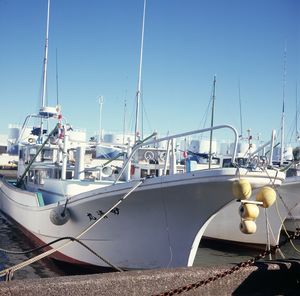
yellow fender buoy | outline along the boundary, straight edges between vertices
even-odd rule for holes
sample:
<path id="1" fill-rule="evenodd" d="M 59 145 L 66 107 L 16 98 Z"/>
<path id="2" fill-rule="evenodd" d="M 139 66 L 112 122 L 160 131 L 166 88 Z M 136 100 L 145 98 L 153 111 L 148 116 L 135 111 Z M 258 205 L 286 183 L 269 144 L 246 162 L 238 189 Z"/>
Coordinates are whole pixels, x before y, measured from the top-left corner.
<path id="1" fill-rule="evenodd" d="M 275 201 L 276 199 L 276 193 L 274 189 L 270 187 L 266 186 L 262 188 L 258 191 L 258 192 L 256 196 L 256 201 L 263 202 L 263 207 L 266 208 L 270 207 Z"/>
<path id="2" fill-rule="evenodd" d="M 232 185 L 233 196 L 237 199 L 249 199 L 252 193 L 251 185 L 248 180 L 244 179 L 238 179 L 240 180 L 235 180 Z"/>
<path id="3" fill-rule="evenodd" d="M 242 218 L 247 220 L 251 220 L 253 221 L 258 217 L 259 213 L 259 207 L 255 204 L 245 203 L 247 204 L 242 204 L 239 208 L 239 213 L 241 217 Z"/>
<path id="4" fill-rule="evenodd" d="M 239 227 L 240 227 L 240 231 L 245 234 L 252 234 L 256 232 L 257 227 L 255 222 L 251 220 L 242 220 Z"/>

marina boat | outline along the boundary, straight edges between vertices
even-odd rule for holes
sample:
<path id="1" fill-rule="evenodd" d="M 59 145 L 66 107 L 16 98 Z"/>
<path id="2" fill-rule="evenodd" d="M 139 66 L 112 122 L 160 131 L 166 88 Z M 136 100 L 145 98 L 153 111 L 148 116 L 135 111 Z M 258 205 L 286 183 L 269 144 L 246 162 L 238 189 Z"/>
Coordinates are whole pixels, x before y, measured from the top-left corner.
<path id="1" fill-rule="evenodd" d="M 0 156 L 0 169 L 13 169 L 13 170 L 17 168 L 17 157 L 13 155 L 11 155 L 7 153 L 1 153 Z"/>
<path id="2" fill-rule="evenodd" d="M 248 247 L 260 247 L 265 248 L 265 246 L 275 246 L 279 244 L 280 237 L 283 224 L 286 218 L 289 217 L 290 212 L 293 213 L 299 204 L 299 196 L 298 194 L 300 187 L 299 183 L 286 182 L 277 190 L 278 194 L 276 204 L 271 207 L 260 212 L 259 216 L 256 220 L 257 228 L 256 232 L 252 234 L 246 234 L 241 232 L 239 228 L 240 222 L 240 218 L 237 213 L 239 213 L 239 204 L 233 201 L 229 204 L 217 214 L 208 226 L 204 234 L 205 238 L 224 241 L 233 243 L 242 244 Z M 229 219 L 225 217 L 232 217 Z"/>
<path id="3" fill-rule="evenodd" d="M 5 135 L 0 135 L 0 169 L 16 169 L 18 157 L 9 153 L 8 152 L 8 137 Z"/>
<path id="4" fill-rule="evenodd" d="M 295 216 L 300 204 L 299 192 L 300 188 L 299 177 L 294 176 L 292 177 L 287 177 L 279 188 L 276 189 L 277 197 L 275 205 L 267 209 L 262 209 L 262 210 L 256 220 L 257 228 L 256 232 L 250 235 L 239 231 L 240 218 L 235 214 L 240 211 L 239 204 L 235 202 L 231 202 L 225 207 L 213 218 L 211 222 L 205 230 L 204 237 L 209 239 L 218 240 L 244 245 L 248 247 L 258 247 L 275 246 L 279 244 L 280 237 L 283 226 L 285 220 L 290 217 L 286 223 L 288 229 L 292 224 L 295 228 Z M 257 156 L 256 159 L 255 166 L 260 167 L 263 171 L 265 164 L 259 164 Z M 244 163 L 250 160 L 244 159 Z M 280 172 L 280 167 L 276 169 Z M 273 183 L 270 179 L 270 185 Z M 293 213 L 293 219 L 291 216 Z M 229 219 L 226 217 L 232 217 Z"/>
<path id="5" fill-rule="evenodd" d="M 290 168 L 287 172 L 287 176 L 285 180 L 281 189 L 283 195 L 292 196 L 296 199 L 299 195 L 300 189 L 300 174 L 299 165 L 295 165 L 297 166 Z M 284 225 L 285 229 L 289 232 L 295 232 L 300 229 L 300 201 L 294 208 L 290 209 L 290 210 L 286 219 L 285 218 Z"/>
<path id="6" fill-rule="evenodd" d="M 100 159 L 111 159 L 116 157 L 125 150 L 128 142 L 130 142 L 130 138 L 134 138 L 132 137 L 134 136 L 115 133 L 106 133 L 101 140 L 101 142 L 95 143 L 95 158 Z M 131 143 L 133 143 L 133 140 L 131 140 Z"/>
<path id="7" fill-rule="evenodd" d="M 278 174 L 274 169 L 265 172 L 250 170 L 243 168 L 216 168 L 176 174 L 176 166 L 174 149 L 170 149 L 167 159 L 170 165 L 169 174 L 140 180 L 130 180 L 131 161 L 135 153 L 143 146 L 166 141 L 171 143 L 175 139 L 189 135 L 210 131 L 210 128 L 147 141 L 135 146 L 129 151 L 122 169 L 115 180 L 90 180 L 85 178 L 83 155 L 84 148 L 81 144 L 77 148 L 68 146 L 69 134 L 67 126 L 59 123 L 60 131 L 56 128 L 51 132 L 44 134 L 45 140 L 41 142 L 38 135 L 33 143 L 21 143 L 19 156 L 18 181 L 13 184 L 2 178 L 0 182 L 0 210 L 14 220 L 38 244 L 49 243 L 65 236 L 76 238 L 93 250 L 92 253 L 75 242 L 58 242 L 51 246 L 57 250 L 50 255 L 56 259 L 72 263 L 109 267 L 108 261 L 123 269 L 138 269 L 168 267 L 192 266 L 202 234 L 214 215 L 233 199 L 233 183 L 241 178 L 249 181 L 254 195 L 259 188 L 272 182 L 279 186 L 284 178 L 284 174 Z M 45 110 L 47 110 L 47 119 L 61 120 L 59 114 L 50 112 L 45 106 L 37 116 L 45 120 Z M 211 129 L 227 128 L 233 131 L 236 142 L 238 136 L 236 130 L 229 126 L 218 126 Z M 75 163 L 69 154 L 75 151 Z M 101 255 L 106 261 L 99 260 L 95 253 Z M 236 159 L 233 152 L 232 163 Z"/>

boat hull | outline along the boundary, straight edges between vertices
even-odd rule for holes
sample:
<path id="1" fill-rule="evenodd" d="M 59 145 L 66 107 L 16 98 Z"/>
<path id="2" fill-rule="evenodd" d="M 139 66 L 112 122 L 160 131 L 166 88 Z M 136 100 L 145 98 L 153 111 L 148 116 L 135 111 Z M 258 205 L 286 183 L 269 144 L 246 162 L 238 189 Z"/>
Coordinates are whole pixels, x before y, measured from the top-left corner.
<path id="1" fill-rule="evenodd" d="M 67 207 L 70 217 L 69 221 L 63 225 L 58 226 L 51 223 L 49 217 L 52 210 L 56 208 L 56 204 L 41 206 L 35 199 L 37 194 L 14 188 L 2 179 L 0 183 L 0 202 L 1 210 L 21 225 L 37 241 L 47 243 L 62 237 L 79 237 L 82 242 L 97 253 L 113 264 L 124 269 L 147 269 L 169 267 L 192 266 L 200 240 L 207 225 L 214 214 L 232 200 L 232 182 L 237 179 L 236 170 L 231 168 L 206 171 L 197 171 L 189 173 L 147 179 L 130 195 L 102 220 L 96 223 L 102 215 L 122 198 L 138 181 L 134 181 L 105 187 L 81 193 L 70 198 Z M 73 242 L 61 247 L 64 242 L 58 242 L 51 247 L 59 247 L 59 252 L 52 254 L 53 258 L 69 262 L 107 267 L 108 265 L 80 244 Z M 254 189 L 265 185 L 267 179 L 261 178 L 254 178 L 248 174 L 244 178 L 248 178 Z M 96 224 L 85 234 L 81 235 L 84 230 L 92 223 Z"/>
<path id="2" fill-rule="evenodd" d="M 293 176 L 286 179 L 282 187 L 283 193 L 288 196 L 292 198 L 300 200 L 300 176 Z M 295 232 L 300 229 L 300 202 L 295 206 L 296 207 L 291 208 L 284 222 L 285 228 L 288 232 Z"/>
<path id="3" fill-rule="evenodd" d="M 265 209 L 260 207 L 260 212 L 258 218 L 256 219 L 257 229 L 254 234 L 244 234 L 239 229 L 239 225 L 241 220 L 238 214 L 239 208 L 239 204 L 235 202 L 232 202 L 225 206 L 214 218 L 206 229 L 204 235 L 205 238 L 220 240 L 241 244 L 250 247 L 258 247 L 263 248 L 267 245 L 275 246 L 279 244 L 280 236 L 282 228 L 282 224 L 289 215 L 289 213 L 292 209 L 299 208 L 300 198 L 298 192 L 300 192 L 300 182 L 291 182 L 287 178 L 277 190 L 277 196 L 276 203 L 269 208 Z M 266 227 L 268 221 L 269 228 Z"/>

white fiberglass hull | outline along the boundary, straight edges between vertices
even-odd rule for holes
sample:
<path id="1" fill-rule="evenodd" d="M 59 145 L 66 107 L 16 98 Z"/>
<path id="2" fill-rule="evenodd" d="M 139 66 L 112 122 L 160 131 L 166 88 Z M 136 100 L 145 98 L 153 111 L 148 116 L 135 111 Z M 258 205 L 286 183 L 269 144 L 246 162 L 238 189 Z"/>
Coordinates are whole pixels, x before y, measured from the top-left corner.
<path id="1" fill-rule="evenodd" d="M 191 173 L 174 175 L 148 179 L 111 213 L 80 238 L 82 242 L 116 266 L 127 269 L 138 269 L 187 266 L 192 266 L 202 234 L 213 215 L 233 199 L 232 194 L 232 182 L 237 179 L 236 174 L 236 169 L 232 168 L 196 171 Z M 71 197 L 67 207 L 71 217 L 66 224 L 58 226 L 51 223 L 49 217 L 51 211 L 57 204 L 41 206 L 35 193 L 24 191 L 7 184 L 4 180 L 0 180 L 0 204 L 1 210 L 16 221 L 32 236 L 39 241 L 48 243 L 58 238 L 66 236 L 76 237 L 128 192 L 137 181 L 113 185 L 82 193 Z M 72 242 L 55 253 L 53 257 L 66 261 L 106 267 L 105 263 L 78 243 Z M 268 181 L 267 177 L 263 178 L 261 173 L 257 176 L 248 174 L 243 177 L 249 179 L 254 189 L 265 185 Z M 240 174 L 245 174 L 246 170 L 240 170 Z M 52 246 L 55 247 L 63 243 L 59 242 Z"/>
<path id="2" fill-rule="evenodd" d="M 294 198 L 299 200 L 299 202 L 296 206 L 291 209 L 284 223 L 286 230 L 290 232 L 295 232 L 295 231 L 300 229 L 300 176 L 294 176 L 286 179 L 282 186 L 282 189 L 287 196 L 291 196 Z"/>
<path id="3" fill-rule="evenodd" d="M 212 239 L 220 240 L 244 244 L 248 246 L 254 245 L 256 246 L 269 244 L 272 246 L 278 245 L 282 228 L 282 224 L 289 215 L 289 212 L 293 209 L 299 208 L 300 200 L 299 191 L 300 193 L 300 182 L 291 182 L 288 177 L 277 190 L 277 196 L 276 203 L 267 209 L 260 207 L 260 212 L 258 218 L 256 219 L 257 231 L 253 234 L 244 234 L 239 230 L 240 218 L 238 214 L 238 211 L 240 204 L 236 202 L 232 202 L 230 203 L 220 211 L 217 214 L 205 230 L 204 237 Z M 267 220 L 269 227 L 267 231 Z"/>

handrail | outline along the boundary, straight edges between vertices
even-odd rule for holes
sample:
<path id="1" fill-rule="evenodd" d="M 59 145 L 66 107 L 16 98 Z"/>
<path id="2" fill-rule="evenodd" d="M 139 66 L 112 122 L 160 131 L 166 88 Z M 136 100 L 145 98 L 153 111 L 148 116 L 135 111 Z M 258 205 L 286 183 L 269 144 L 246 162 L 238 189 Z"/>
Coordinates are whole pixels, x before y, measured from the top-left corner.
<path id="1" fill-rule="evenodd" d="M 51 131 L 46 139 L 39 148 L 38 150 L 34 156 L 31 160 L 26 168 L 20 178 L 18 178 L 16 185 L 19 189 L 22 184 L 24 178 L 37 157 L 44 147 L 52 135 L 57 131 L 59 127 L 59 122 L 52 131 Z"/>
<path id="2" fill-rule="evenodd" d="M 47 119 L 48 117 L 43 116 L 39 114 L 29 114 L 31 115 L 27 115 L 24 121 L 20 130 L 19 136 L 18 137 L 15 143 L 20 143 L 20 142 L 22 139 L 25 129 L 25 128 L 27 125 L 28 121 L 32 118 L 42 118 Z M 61 120 L 63 120 L 66 124 L 67 122 L 66 118 L 62 118 Z M 50 117 L 51 119 L 54 117 Z"/>
<path id="3" fill-rule="evenodd" d="M 236 156 L 238 141 L 238 133 L 236 129 L 233 126 L 229 125 L 218 125 L 220 126 L 216 126 L 208 128 L 203 129 L 195 130 L 188 132 L 177 134 L 161 138 L 143 142 L 136 145 L 132 148 L 132 152 L 131 153 L 124 164 L 118 176 L 114 182 L 114 184 L 118 181 L 124 172 L 129 163 L 138 149 L 142 147 L 142 146 L 149 145 L 165 141 L 170 141 L 168 140 L 189 136 L 195 134 L 202 133 L 214 130 L 225 128 L 227 128 L 233 131 L 235 138 L 234 148 L 233 151 L 231 160 L 233 164 L 235 161 Z"/>
<path id="4" fill-rule="evenodd" d="M 29 114 L 31 115 L 27 115 L 25 119 L 21 128 L 20 133 L 17 140 L 16 139 L 16 143 L 19 143 L 22 138 L 24 133 L 24 129 L 27 123 L 30 118 L 38 118 L 40 117 L 36 114 Z"/>

